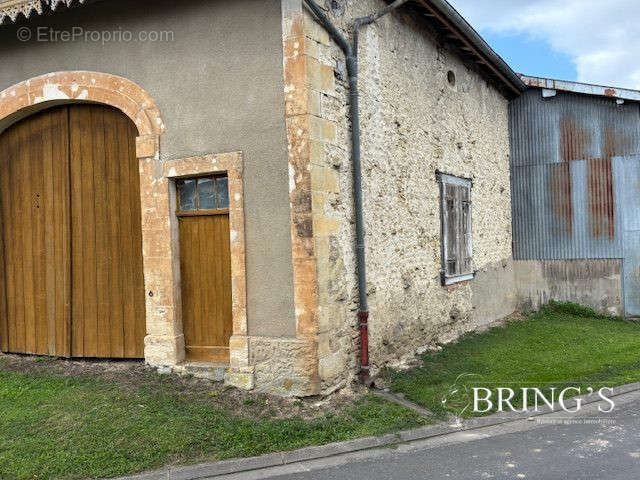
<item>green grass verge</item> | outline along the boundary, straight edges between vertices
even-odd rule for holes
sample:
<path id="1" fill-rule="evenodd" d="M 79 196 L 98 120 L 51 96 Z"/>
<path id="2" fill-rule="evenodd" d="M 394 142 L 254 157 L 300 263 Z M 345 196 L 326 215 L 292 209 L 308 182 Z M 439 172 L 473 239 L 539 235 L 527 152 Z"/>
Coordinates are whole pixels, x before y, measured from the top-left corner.
<path id="1" fill-rule="evenodd" d="M 458 343 L 444 346 L 441 351 L 422 355 L 422 366 L 408 371 L 387 371 L 386 376 L 393 391 L 401 392 L 409 399 L 433 411 L 440 416 L 459 415 L 472 398 L 472 387 L 490 388 L 495 393 L 497 387 L 510 387 L 517 391 L 522 387 L 537 387 L 549 394 L 551 387 L 562 389 L 569 386 L 595 389 L 640 381 L 640 324 L 623 321 L 617 318 L 599 315 L 587 308 L 572 304 L 552 303 L 523 321 L 509 323 L 503 327 L 497 327 L 483 333 L 464 336 Z M 521 396 L 515 396 L 513 402 L 514 408 L 522 408 Z M 468 408 L 461 416 L 474 416 Z"/>
<path id="2" fill-rule="evenodd" d="M 185 398 L 177 391 L 154 388 L 127 388 L 92 377 L 67 377 L 46 372 L 24 373 L 2 370 L 0 361 L 0 478 L 25 479 L 99 478 L 123 475 L 174 463 L 251 456 L 410 428 L 424 424 L 424 420 L 406 409 L 371 396 L 363 398 L 344 411 L 307 421 L 294 418 L 279 420 L 264 418 L 242 418 L 211 405 L 211 400 Z"/>

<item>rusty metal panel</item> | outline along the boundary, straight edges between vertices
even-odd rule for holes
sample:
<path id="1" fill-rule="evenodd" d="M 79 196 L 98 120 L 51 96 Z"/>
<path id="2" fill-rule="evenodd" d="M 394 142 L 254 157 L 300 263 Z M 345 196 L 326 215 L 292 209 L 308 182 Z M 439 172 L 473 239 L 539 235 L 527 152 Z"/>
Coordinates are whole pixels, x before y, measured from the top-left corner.
<path id="1" fill-rule="evenodd" d="M 615 100 L 559 91 L 555 97 L 543 99 L 540 90 L 533 89 L 512 102 L 510 109 L 512 198 L 514 247 L 514 258 L 521 260 L 622 258 L 624 234 L 622 227 L 623 212 L 628 208 L 638 209 L 638 204 L 621 201 L 620 177 L 624 174 L 616 157 L 627 157 L 640 151 L 640 106 L 635 103 L 616 104 Z"/>
<path id="2" fill-rule="evenodd" d="M 623 203 L 620 199 L 621 190 L 614 187 L 619 174 L 611 161 L 591 160 L 527 166 L 512 169 L 513 236 L 514 240 L 514 258 L 520 260 L 610 258 L 622 258 L 622 236 L 620 230 Z"/>
<path id="3" fill-rule="evenodd" d="M 518 98 L 512 101 L 510 107 L 510 127 L 512 142 L 512 167 L 597 159 L 609 160 L 615 156 L 626 156 L 640 153 L 640 107 L 638 103 L 627 102 L 619 106 L 613 98 L 587 96 L 569 92 L 559 92 L 555 97 L 543 98 L 540 89 L 531 89 Z"/>

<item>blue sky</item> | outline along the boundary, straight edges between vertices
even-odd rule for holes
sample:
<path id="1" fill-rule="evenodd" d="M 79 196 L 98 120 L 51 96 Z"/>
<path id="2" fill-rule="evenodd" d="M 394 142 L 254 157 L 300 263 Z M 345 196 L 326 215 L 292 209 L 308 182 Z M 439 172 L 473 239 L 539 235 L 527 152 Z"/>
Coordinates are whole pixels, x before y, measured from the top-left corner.
<path id="1" fill-rule="evenodd" d="M 622 87 L 640 89 L 640 0 L 496 0 L 448 0 L 515 70 L 525 74 Z"/>
<path id="2" fill-rule="evenodd" d="M 498 33 L 489 30 L 479 32 L 491 46 L 516 72 L 534 76 L 576 81 L 578 76 L 576 65 L 570 55 L 556 51 L 543 39 L 535 39 L 526 34 L 510 34 Z"/>

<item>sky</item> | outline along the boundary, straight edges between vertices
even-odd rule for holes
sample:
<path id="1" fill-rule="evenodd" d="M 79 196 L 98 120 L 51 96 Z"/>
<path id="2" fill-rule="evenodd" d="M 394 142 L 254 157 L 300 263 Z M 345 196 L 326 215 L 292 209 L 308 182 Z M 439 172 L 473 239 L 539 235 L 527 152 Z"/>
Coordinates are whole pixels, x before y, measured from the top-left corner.
<path id="1" fill-rule="evenodd" d="M 449 0 L 449 1 L 503 58 L 515 71 L 529 75 L 546 77 L 640 90 L 640 0 Z"/>

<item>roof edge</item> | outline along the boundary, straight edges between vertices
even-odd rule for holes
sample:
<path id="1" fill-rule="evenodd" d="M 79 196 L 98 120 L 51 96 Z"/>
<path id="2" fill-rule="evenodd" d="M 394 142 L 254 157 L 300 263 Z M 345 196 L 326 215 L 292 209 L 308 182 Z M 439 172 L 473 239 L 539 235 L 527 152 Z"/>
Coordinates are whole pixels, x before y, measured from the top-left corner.
<path id="1" fill-rule="evenodd" d="M 554 79 L 549 78 L 520 75 L 524 84 L 531 88 L 535 88 L 564 91 L 588 95 L 605 97 L 640 102 L 640 91 L 637 90 L 577 82 Z"/>
<path id="2" fill-rule="evenodd" d="M 501 81 L 515 93 L 518 94 L 523 92 L 528 88 L 520 77 L 506 62 L 500 55 L 496 53 L 484 39 L 450 3 L 446 0 L 419 0 L 418 3 L 425 7 L 438 17 L 437 12 L 439 12 L 443 18 L 438 18 L 448 29 L 462 41 L 464 48 L 479 57 L 480 63 L 485 63 Z"/>

